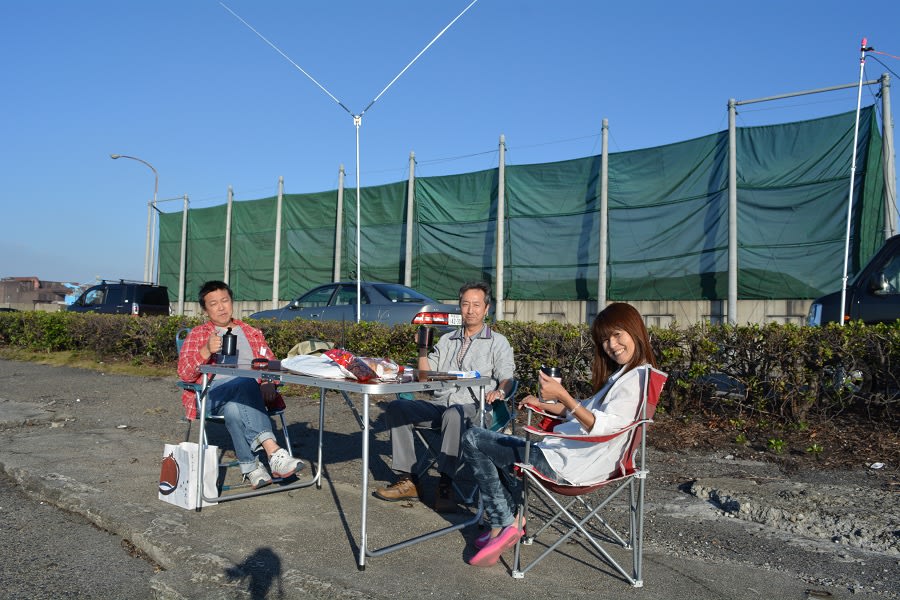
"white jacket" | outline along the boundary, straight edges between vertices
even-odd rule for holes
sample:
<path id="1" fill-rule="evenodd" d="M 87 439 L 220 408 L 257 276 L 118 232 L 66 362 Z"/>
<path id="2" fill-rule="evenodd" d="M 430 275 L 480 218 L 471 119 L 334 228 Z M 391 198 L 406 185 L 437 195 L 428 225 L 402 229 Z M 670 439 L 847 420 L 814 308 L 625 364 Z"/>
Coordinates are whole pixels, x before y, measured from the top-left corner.
<path id="1" fill-rule="evenodd" d="M 640 370 L 645 372 L 647 366 L 643 365 L 623 374 L 621 369 L 612 375 L 605 385 L 594 396 L 580 403 L 594 414 L 595 420 L 592 429 L 587 432 L 570 413 L 568 420 L 556 426 L 553 432 L 571 435 L 604 435 L 616 432 L 634 421 L 637 416 L 641 395 Z M 623 446 L 630 436 L 622 435 L 606 443 L 584 442 L 560 438 L 546 437 L 538 445 L 550 465 L 568 482 L 575 485 L 586 485 L 606 479 L 615 469 L 623 451 Z"/>

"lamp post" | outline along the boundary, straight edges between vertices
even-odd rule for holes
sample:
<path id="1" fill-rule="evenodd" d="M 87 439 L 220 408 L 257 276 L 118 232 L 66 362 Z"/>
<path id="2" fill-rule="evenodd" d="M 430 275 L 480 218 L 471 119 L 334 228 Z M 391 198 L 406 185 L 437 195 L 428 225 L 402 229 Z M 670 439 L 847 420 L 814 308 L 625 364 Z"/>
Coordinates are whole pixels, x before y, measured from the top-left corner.
<path id="1" fill-rule="evenodd" d="M 153 280 L 151 253 L 151 234 L 153 219 L 153 210 L 157 203 L 158 185 L 158 174 L 155 168 L 148 162 L 142 159 L 132 156 L 117 154 L 110 154 L 110 158 L 114 159 L 125 158 L 141 162 L 152 170 L 155 179 L 153 200 L 148 203 L 148 215 L 145 254 L 144 275 L 144 282 Z"/>

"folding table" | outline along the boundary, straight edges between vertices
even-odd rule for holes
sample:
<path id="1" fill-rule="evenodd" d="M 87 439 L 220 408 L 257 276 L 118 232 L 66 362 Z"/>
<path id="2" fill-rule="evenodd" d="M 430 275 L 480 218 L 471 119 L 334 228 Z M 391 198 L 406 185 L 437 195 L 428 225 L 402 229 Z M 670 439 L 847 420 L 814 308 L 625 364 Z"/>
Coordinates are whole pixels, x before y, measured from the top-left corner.
<path id="1" fill-rule="evenodd" d="M 371 396 L 442 390 L 450 388 L 480 387 L 479 400 L 482 415 L 484 406 L 484 386 L 490 384 L 490 377 L 459 378 L 444 373 L 411 371 L 411 378 L 369 383 L 346 379 L 334 379 L 301 375 L 286 371 L 257 370 L 219 365 L 204 365 L 199 368 L 203 376 L 202 384 L 205 389 L 210 383 L 209 375 L 218 374 L 246 377 L 279 383 L 289 383 L 320 388 L 320 422 L 316 473 L 312 480 L 302 485 L 315 483 L 321 489 L 325 393 L 329 390 L 339 391 L 353 411 L 362 432 L 361 452 L 362 459 L 361 529 L 357 569 L 364 570 L 366 556 L 378 556 L 464 528 L 481 520 L 483 509 L 480 498 L 476 512 L 469 520 L 377 549 L 370 550 L 367 545 L 367 521 L 370 423 L 369 414 Z M 358 414 L 348 393 L 362 395 L 362 416 Z"/>

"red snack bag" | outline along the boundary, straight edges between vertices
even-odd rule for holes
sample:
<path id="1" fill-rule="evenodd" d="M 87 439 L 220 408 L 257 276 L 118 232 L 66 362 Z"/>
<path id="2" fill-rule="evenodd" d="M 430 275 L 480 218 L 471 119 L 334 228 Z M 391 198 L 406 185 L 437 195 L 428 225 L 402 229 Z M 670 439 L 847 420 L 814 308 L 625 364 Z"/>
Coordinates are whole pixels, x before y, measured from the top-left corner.
<path id="1" fill-rule="evenodd" d="M 324 354 L 333 360 L 341 368 L 345 375 L 364 382 L 377 377 L 376 372 L 369 367 L 365 362 L 346 350 L 338 349 L 332 349 L 325 352 Z"/>

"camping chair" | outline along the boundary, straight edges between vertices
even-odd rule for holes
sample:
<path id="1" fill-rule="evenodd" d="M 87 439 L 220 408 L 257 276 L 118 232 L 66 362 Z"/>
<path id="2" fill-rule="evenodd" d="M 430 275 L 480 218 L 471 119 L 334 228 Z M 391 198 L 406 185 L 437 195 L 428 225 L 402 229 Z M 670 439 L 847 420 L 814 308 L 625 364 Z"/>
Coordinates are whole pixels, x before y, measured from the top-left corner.
<path id="1" fill-rule="evenodd" d="M 440 423 L 432 423 L 427 422 L 416 425 L 413 429 L 415 436 L 421 443 L 424 449 L 424 455 L 413 469 L 417 477 L 421 478 L 437 463 L 440 449 Z M 510 391 L 504 398 L 502 402 L 494 402 L 491 406 L 491 423 L 488 428 L 493 431 L 514 432 L 516 403 L 515 398 L 518 387 L 518 379 L 512 378 Z M 474 491 L 470 494 L 464 494 L 456 484 L 456 478 L 453 478 L 453 486 L 458 496 L 463 499 L 466 504 L 474 504 Z M 481 424 L 481 413 L 475 416 L 475 422 Z M 462 467 L 463 464 L 461 460 L 458 466 Z"/>
<path id="2" fill-rule="evenodd" d="M 291 456 L 293 456 L 284 408 L 266 410 L 270 417 L 278 417 L 280 421 L 281 431 L 284 438 L 284 447 Z M 201 394 L 202 388 L 201 384 L 178 381 L 179 388 L 193 392 L 195 397 L 197 416 L 198 420 L 203 404 Z M 179 357 L 184 342 L 192 328 L 182 328 L 176 334 L 176 346 Z M 225 426 L 225 420 L 223 416 L 210 414 L 208 408 L 203 422 L 207 425 L 211 423 Z M 207 432 L 204 426 L 199 433 L 199 443 L 201 451 L 209 445 Z M 185 441 L 189 441 L 193 421 L 186 418 L 187 428 L 185 435 Z M 236 460 L 231 462 L 221 463 L 217 467 L 229 468 L 240 466 Z M 223 484 L 221 488 L 223 492 L 242 486 L 228 486 Z M 223 501 L 226 497 L 219 496 L 218 501 Z M 248 495 L 255 495 L 255 492 L 250 494 L 241 494 L 241 497 Z M 203 480 L 202 471 L 198 477 Z M 268 493 L 270 490 L 262 490 Z"/>
<path id="3" fill-rule="evenodd" d="M 617 571 L 634 587 L 642 587 L 642 555 L 644 486 L 647 473 L 645 466 L 645 436 L 647 427 L 652 420 L 667 374 L 651 367 L 639 367 L 642 396 L 633 422 L 615 433 L 599 436 L 553 434 L 552 427 L 559 422 L 545 418 L 551 416 L 529 408 L 529 423 L 525 428 L 527 435 L 564 438 L 593 443 L 604 443 L 622 436 L 627 436 L 627 443 L 614 471 L 608 478 L 585 485 L 571 485 L 557 483 L 544 477 L 528 463 L 528 445 L 524 462 L 515 466 L 524 479 L 524 498 L 519 517 L 529 513 L 529 488 L 533 487 L 542 498 L 550 511 L 558 510 L 533 535 L 530 531 L 517 543 L 512 574 L 514 578 L 523 578 L 528 571 L 576 533 L 580 533 L 605 561 Z M 628 494 L 629 521 L 625 539 L 598 513 L 627 488 Z M 555 524 L 554 530 L 563 534 L 525 567 L 521 566 L 521 545 L 530 545 L 543 533 Z M 631 550 L 632 566 L 630 574 L 613 558 L 601 544 L 600 533 L 605 534 L 603 541 Z M 610 491 L 593 507 L 589 501 L 588 495 L 605 487 Z M 543 428 L 530 425 L 531 411 L 544 416 Z M 599 531 L 598 524 L 604 527 Z"/>

